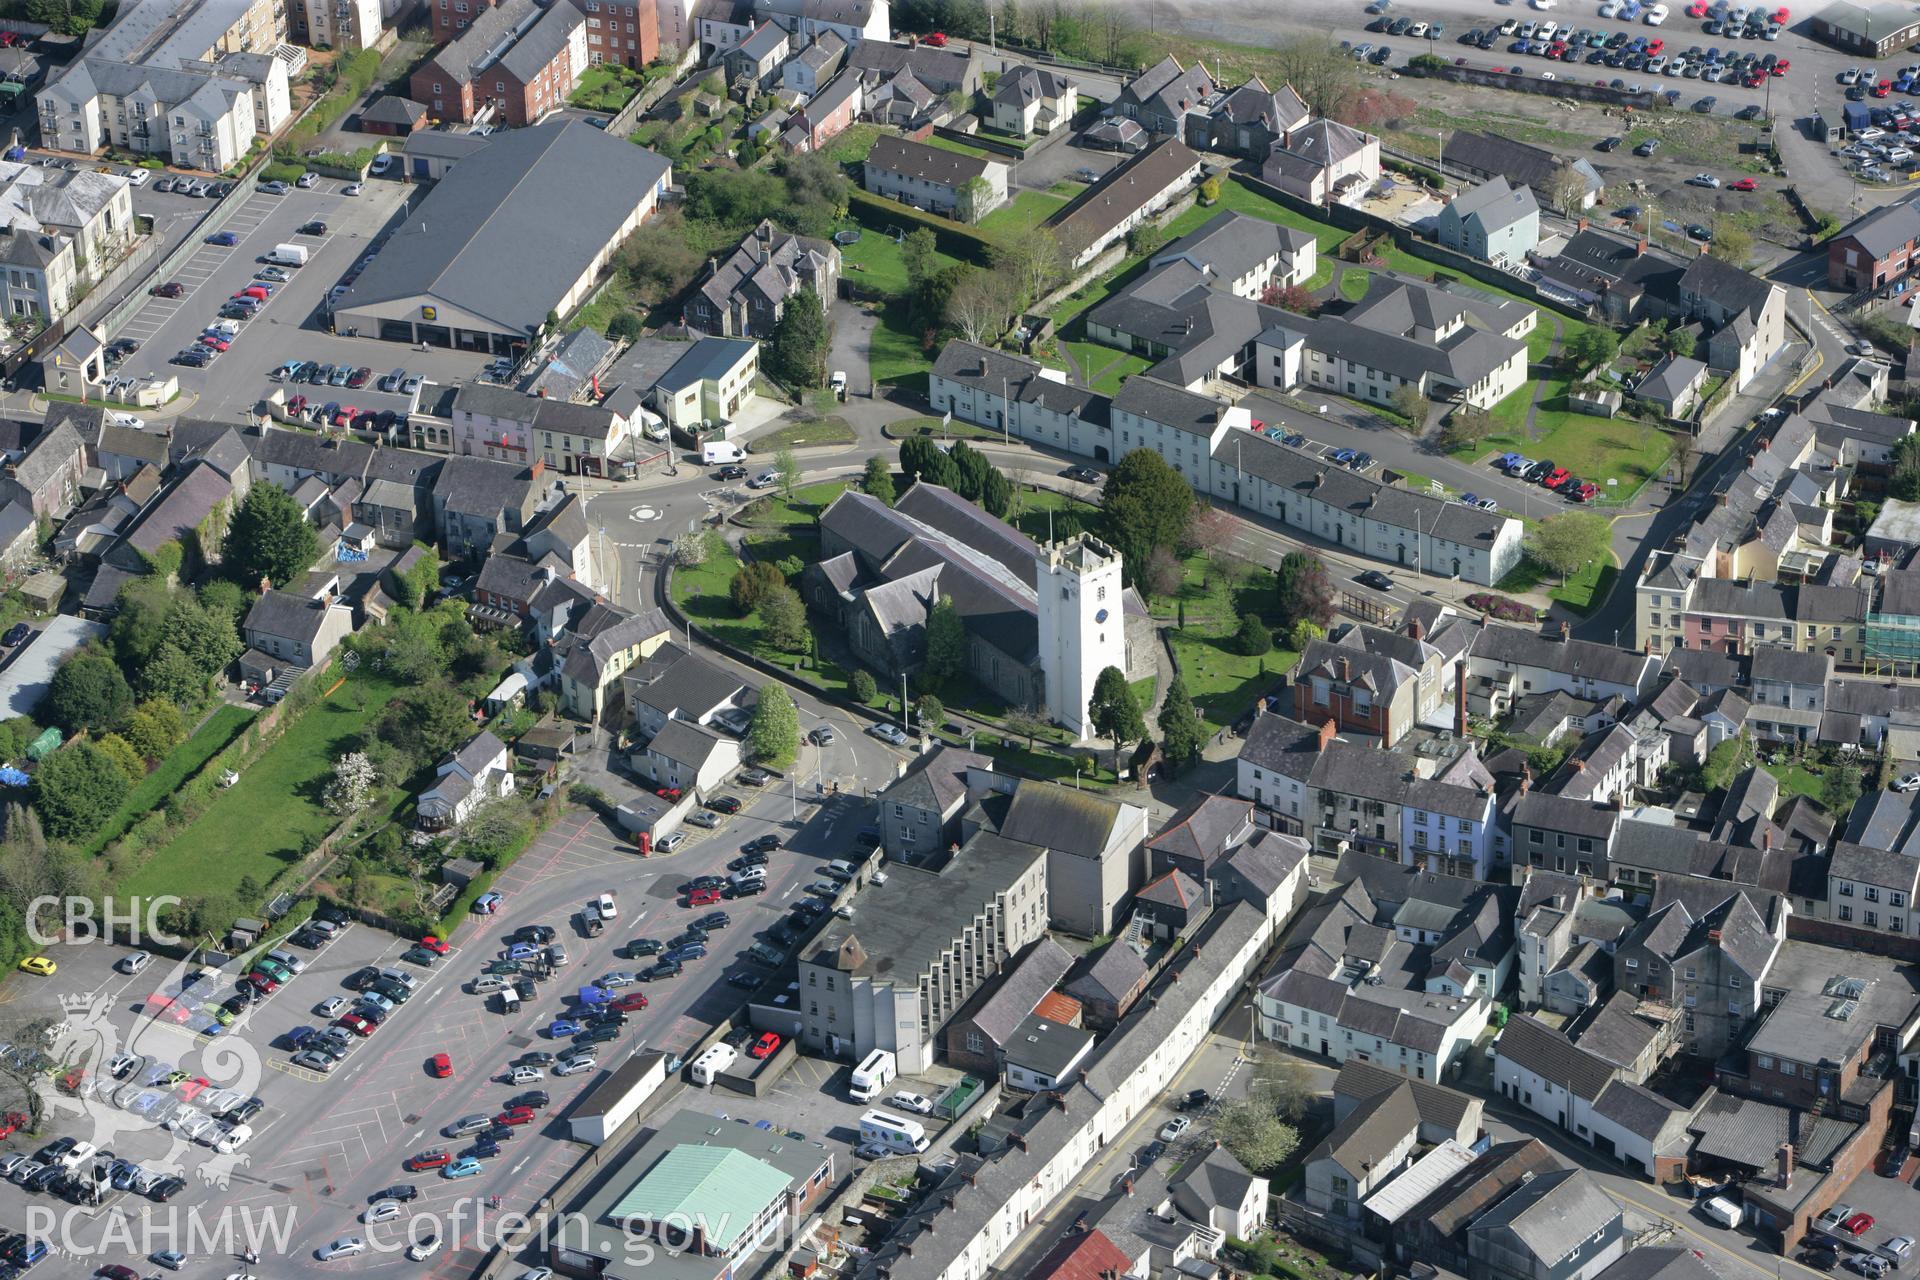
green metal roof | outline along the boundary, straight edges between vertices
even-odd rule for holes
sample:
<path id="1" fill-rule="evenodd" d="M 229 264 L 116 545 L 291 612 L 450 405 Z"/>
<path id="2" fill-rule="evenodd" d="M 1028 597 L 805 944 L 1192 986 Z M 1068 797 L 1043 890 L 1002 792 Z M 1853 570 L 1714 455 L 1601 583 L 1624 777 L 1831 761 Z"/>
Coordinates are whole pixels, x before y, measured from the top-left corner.
<path id="1" fill-rule="evenodd" d="M 786 1193 L 790 1178 L 771 1166 L 734 1148 L 683 1144 L 669 1152 L 612 1206 L 607 1217 L 616 1221 L 639 1219 L 651 1222 L 690 1222 L 700 1226 L 711 1246 L 727 1252 L 771 1201 Z"/>

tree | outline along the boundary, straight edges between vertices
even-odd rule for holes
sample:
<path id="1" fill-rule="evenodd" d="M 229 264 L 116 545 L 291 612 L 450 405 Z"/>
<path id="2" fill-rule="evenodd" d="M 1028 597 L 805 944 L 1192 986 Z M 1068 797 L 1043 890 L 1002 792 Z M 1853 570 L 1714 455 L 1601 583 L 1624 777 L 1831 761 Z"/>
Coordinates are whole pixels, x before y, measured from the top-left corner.
<path id="1" fill-rule="evenodd" d="M 939 271 L 937 239 L 931 228 L 919 227 L 904 237 L 900 247 L 902 259 L 910 286 L 917 289 Z"/>
<path id="2" fill-rule="evenodd" d="M 1619 349 L 1618 339 L 1612 331 L 1601 324 L 1582 326 L 1564 345 L 1569 361 L 1578 369 L 1588 371 L 1605 366 L 1617 356 Z"/>
<path id="3" fill-rule="evenodd" d="M 1214 1134 L 1225 1148 L 1250 1172 L 1260 1176 L 1277 1171 L 1298 1148 L 1298 1131 L 1281 1121 L 1271 1106 L 1250 1099 L 1225 1106 L 1214 1122 Z"/>
<path id="4" fill-rule="evenodd" d="M 1107 478 L 1103 498 L 1104 519 L 1110 539 L 1130 566 L 1145 566 L 1154 547 L 1177 548 L 1184 536 L 1195 499 L 1188 481 L 1156 452 L 1141 447 L 1126 454 Z"/>
<path id="5" fill-rule="evenodd" d="M 1271 284 L 1262 292 L 1261 301 L 1265 305 L 1278 307 L 1297 314 L 1313 314 L 1318 308 L 1312 293 L 1302 285 L 1290 283 L 1286 284 Z"/>
<path id="6" fill-rule="evenodd" d="M 1861 771 L 1855 766 L 1842 764 L 1829 767 L 1821 779 L 1820 803 L 1837 818 L 1844 818 L 1851 810 L 1861 793 Z"/>
<path id="7" fill-rule="evenodd" d="M 1737 266 L 1744 266 L 1751 256 L 1753 249 L 1753 237 L 1748 231 L 1737 225 L 1718 220 L 1713 230 L 1714 237 L 1707 250 L 1711 255 Z"/>
<path id="8" fill-rule="evenodd" d="M 1268 1057 L 1260 1062 L 1250 1083 L 1249 1099 L 1269 1106 L 1284 1123 L 1295 1124 L 1304 1118 L 1315 1102 L 1317 1092 L 1311 1072 L 1306 1064 L 1295 1059 Z"/>
<path id="9" fill-rule="evenodd" d="M 861 704 L 867 704 L 873 701 L 877 693 L 876 683 L 873 676 L 863 668 L 856 668 L 849 678 L 848 687 L 849 696 Z"/>
<path id="10" fill-rule="evenodd" d="M 778 769 L 790 764 L 797 755 L 799 739 L 799 717 L 791 697 L 784 686 L 770 682 L 762 687 L 747 735 L 748 755 L 753 762 L 769 764 Z"/>
<path id="11" fill-rule="evenodd" d="M 393 699 L 377 721 L 375 734 L 384 742 L 407 757 L 408 768 L 395 771 L 398 776 L 437 761 L 468 740 L 475 733 L 469 702 L 456 688 L 443 684 L 433 684 L 406 690 Z"/>
<path id="12" fill-rule="evenodd" d="M 896 497 L 896 493 L 891 468 L 885 458 L 876 455 L 868 459 L 861 484 L 863 492 L 888 506 L 892 505 Z"/>
<path id="13" fill-rule="evenodd" d="M 783 582 L 770 588 L 761 595 L 757 609 L 768 642 L 786 652 L 805 653 L 811 638 L 804 605 L 796 591 Z"/>
<path id="14" fill-rule="evenodd" d="M 1591 190 L 1587 178 L 1570 163 L 1562 161 L 1556 165 L 1554 172 L 1548 180 L 1546 191 L 1551 205 L 1570 217 L 1576 216 L 1585 205 Z"/>
<path id="15" fill-rule="evenodd" d="M 1002 241 L 994 249 L 991 256 L 993 274 L 1003 275 L 1012 283 L 1011 298 L 1015 308 L 1038 303 L 1062 277 L 1066 265 L 1059 239 L 1052 231 L 1033 226 Z"/>
<path id="16" fill-rule="evenodd" d="M 981 507 L 996 518 L 1004 518 L 1010 510 L 1013 502 L 1014 491 L 1012 483 L 1003 472 L 995 468 L 987 472 L 978 502 Z"/>
<path id="17" fill-rule="evenodd" d="M 377 770 L 364 752 L 354 751 L 342 755 L 335 763 L 333 774 L 326 787 L 324 801 L 330 812 L 343 816 L 355 813 L 367 806 L 378 778 Z"/>
<path id="18" fill-rule="evenodd" d="M 1538 521 L 1523 541 L 1524 550 L 1538 562 L 1564 579 L 1590 563 L 1608 560 L 1611 528 L 1605 518 L 1590 513 L 1566 512 Z"/>
<path id="19" fill-rule="evenodd" d="M 1210 504 L 1198 504 L 1191 511 L 1181 545 L 1191 552 L 1200 554 L 1204 559 L 1208 572 L 1208 584 L 1218 556 L 1229 543 L 1237 531 L 1237 523 L 1233 517 Z"/>
<path id="20" fill-rule="evenodd" d="M 1666 344 L 1668 350 L 1671 354 L 1683 358 L 1692 357 L 1696 348 L 1696 336 L 1690 328 L 1676 328 L 1667 335 Z"/>
<path id="21" fill-rule="evenodd" d="M 744 615 L 757 609 L 766 594 L 774 588 L 786 585 L 786 579 L 777 566 L 769 561 L 749 561 L 736 572 L 731 581 L 729 589 L 730 602 L 737 611 Z"/>
<path id="22" fill-rule="evenodd" d="M 945 722 L 946 710 L 941 699 L 932 692 L 921 693 L 914 703 L 914 714 L 923 731 L 937 728 Z"/>
<path id="23" fill-rule="evenodd" d="M 130 783 L 138 783 L 146 777 L 147 771 L 143 755 L 120 734 L 110 733 L 102 736 L 94 742 L 95 748 L 121 771 Z"/>
<path id="24" fill-rule="evenodd" d="M 1219 200 L 1221 193 L 1221 182 L 1219 176 L 1213 175 L 1203 180 L 1199 188 L 1199 198 L 1206 204 L 1211 205 Z"/>
<path id="25" fill-rule="evenodd" d="M 1113 741 L 1114 769 L 1118 773 L 1120 755 L 1125 744 L 1139 740 L 1147 734 L 1144 718 L 1135 696 L 1122 671 L 1116 667 L 1108 666 L 1099 673 L 1089 702 L 1088 713 L 1090 721 L 1097 734 Z"/>
<path id="26" fill-rule="evenodd" d="M 776 451 L 774 466 L 779 478 L 784 496 L 790 499 L 794 488 L 801 476 L 801 469 L 793 449 L 784 445 Z"/>
<path id="27" fill-rule="evenodd" d="M 200 604 L 211 613 L 226 615 L 237 630 L 251 606 L 251 601 L 247 594 L 239 585 L 227 578 L 214 578 L 203 584 L 198 590 L 197 594 Z"/>
<path id="28" fill-rule="evenodd" d="M 1127 248 L 1129 256 L 1144 256 L 1152 253 L 1165 245 L 1169 236 L 1164 226 L 1157 222 L 1147 221 L 1139 224 L 1127 233 Z"/>
<path id="29" fill-rule="evenodd" d="M 242 646 L 230 614 L 207 610 L 194 597 L 183 592 L 176 597 L 170 606 L 164 623 L 164 643 L 176 646 L 200 674 L 210 676 L 218 672 L 240 655 Z"/>
<path id="30" fill-rule="evenodd" d="M 89 648 L 70 659 L 58 670 L 51 683 L 46 704 L 53 723 L 69 734 L 84 731 L 95 733 L 117 731 L 124 726 L 131 715 L 134 703 L 132 691 L 116 665 L 100 650 Z"/>
<path id="31" fill-rule="evenodd" d="M 998 336 L 1015 306 L 1014 283 L 1010 277 L 998 271 L 970 269 L 959 280 L 947 298 L 945 320 L 968 342 L 977 344 Z"/>
<path id="32" fill-rule="evenodd" d="M 947 452 L 957 474 L 953 487 L 960 496 L 977 503 L 980 499 L 985 488 L 986 478 L 993 470 L 993 466 L 984 454 L 963 440 L 954 442 Z"/>
<path id="33" fill-rule="evenodd" d="M 818 388 L 825 383 L 827 358 L 832 345 L 833 327 L 817 293 L 810 287 L 804 287 L 790 298 L 772 334 L 768 356 L 769 373 L 783 383 L 800 388 Z"/>
<path id="34" fill-rule="evenodd" d="M 1303 652 L 1313 641 L 1324 638 L 1326 630 L 1307 619 L 1303 618 L 1293 622 L 1288 634 L 1290 648 L 1297 652 Z"/>
<path id="35" fill-rule="evenodd" d="M 1176 673 L 1157 718 L 1164 754 L 1177 767 L 1185 766 L 1198 757 L 1207 735 L 1185 684 L 1183 675 Z"/>
<path id="36" fill-rule="evenodd" d="M 1002 718 L 1008 731 L 1027 739 L 1027 751 L 1033 751 L 1038 734 L 1049 726 L 1049 722 L 1045 715 L 1031 705 L 1010 706 Z"/>
<path id="37" fill-rule="evenodd" d="M 1408 427 L 1417 434 L 1424 430 L 1428 403 L 1427 399 L 1413 383 L 1404 383 L 1396 388 L 1389 397 L 1392 410 L 1406 420 Z"/>
<path id="38" fill-rule="evenodd" d="M 419 610 L 427 607 L 439 585 L 439 564 L 430 550 L 422 548 L 423 553 L 400 576 L 402 581 L 407 584 L 406 591 L 416 600 L 410 607 Z"/>
<path id="39" fill-rule="evenodd" d="M 707 531 L 688 531 L 677 534 L 670 546 L 670 553 L 673 564 L 681 569 L 697 567 L 705 562 L 711 550 Z"/>
<path id="40" fill-rule="evenodd" d="M 785 185 L 787 200 L 783 221 L 802 233 L 825 238 L 847 214 L 851 182 L 834 159 L 825 153 L 803 151 L 787 155 L 777 163 L 776 172 Z"/>
<path id="41" fill-rule="evenodd" d="M 1462 406 L 1454 409 L 1443 423 L 1437 442 L 1441 451 L 1450 453 L 1472 447 L 1492 433 L 1494 424 L 1487 412 Z"/>
<path id="42" fill-rule="evenodd" d="M 677 209 L 663 209 L 651 217 L 630 235 L 616 256 L 616 265 L 635 300 L 651 306 L 664 303 L 684 290 L 703 269 L 704 257 L 690 235 L 684 215 Z M 609 336 L 618 336 L 609 324 Z"/>
<path id="43" fill-rule="evenodd" d="M 1271 52 L 1272 83 L 1291 85 L 1316 117 L 1341 118 L 1360 82 L 1358 69 L 1350 54 L 1324 36 L 1302 35 L 1281 41 Z"/>
<path id="44" fill-rule="evenodd" d="M 196 702 L 207 689 L 208 677 L 177 645 L 167 643 L 162 645 L 139 670 L 140 692 L 144 697 L 165 699 L 182 706 Z"/>
<path id="45" fill-rule="evenodd" d="M 78 841 L 86 839 L 122 804 L 132 786 L 125 772 L 91 743 L 78 741 L 55 752 L 40 763 L 33 776 L 32 801 L 47 835 L 55 840 Z"/>
<path id="46" fill-rule="evenodd" d="M 242 582 L 251 585 L 263 580 L 281 587 L 294 582 L 312 566 L 319 550 L 317 535 L 287 491 L 269 482 L 252 485 L 229 527 L 224 547 L 225 559 Z"/>
<path id="47" fill-rule="evenodd" d="M 1269 653 L 1272 648 L 1272 634 L 1257 614 L 1250 612 L 1242 615 L 1235 637 L 1235 650 L 1244 656 L 1257 657 Z"/>
<path id="48" fill-rule="evenodd" d="M 168 754 L 185 736 L 184 720 L 177 705 L 167 700 L 153 699 L 140 704 L 132 714 L 124 736 L 143 757 L 156 760 Z"/>
<path id="49" fill-rule="evenodd" d="M 1155 547 L 1149 555 L 1145 568 L 1139 579 L 1139 586 L 1147 596 L 1163 599 L 1171 598 L 1179 591 L 1184 577 L 1181 563 L 1169 547 Z"/>
<path id="50" fill-rule="evenodd" d="M 924 667 L 926 678 L 940 688 L 964 674 L 968 666 L 968 642 L 963 622 L 951 597 L 942 595 L 929 613 L 926 628 L 926 657 Z"/>
<path id="51" fill-rule="evenodd" d="M 1324 630 L 1330 625 L 1334 612 L 1334 588 L 1331 575 L 1322 561 L 1311 552 L 1298 551 L 1286 553 L 1276 571 L 1279 609 L 1290 626 L 1304 620 Z"/>

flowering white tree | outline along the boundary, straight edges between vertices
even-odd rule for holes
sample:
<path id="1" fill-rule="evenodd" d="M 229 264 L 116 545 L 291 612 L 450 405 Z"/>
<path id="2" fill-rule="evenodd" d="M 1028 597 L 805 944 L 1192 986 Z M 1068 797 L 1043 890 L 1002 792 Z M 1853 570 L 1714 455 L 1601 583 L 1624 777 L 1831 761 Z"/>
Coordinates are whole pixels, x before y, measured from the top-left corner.
<path id="1" fill-rule="evenodd" d="M 342 756 L 335 764 L 332 778 L 325 789 L 325 803 L 333 813 L 344 815 L 356 812 L 365 807 L 378 780 L 377 770 L 365 754 L 355 751 Z"/>

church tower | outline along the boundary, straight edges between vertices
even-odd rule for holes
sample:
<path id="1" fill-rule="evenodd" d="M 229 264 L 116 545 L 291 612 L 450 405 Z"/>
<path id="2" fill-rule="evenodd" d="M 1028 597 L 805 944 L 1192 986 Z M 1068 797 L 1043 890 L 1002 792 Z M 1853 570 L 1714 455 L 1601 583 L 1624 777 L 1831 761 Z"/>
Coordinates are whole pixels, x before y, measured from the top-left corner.
<path id="1" fill-rule="evenodd" d="M 1061 542 L 1044 544 L 1039 558 L 1036 582 L 1041 661 L 1047 692 L 1047 713 L 1053 721 L 1072 730 L 1078 740 L 1089 736 L 1088 703 L 1099 673 L 1106 667 L 1127 668 L 1121 556 L 1115 549 L 1084 532 Z"/>

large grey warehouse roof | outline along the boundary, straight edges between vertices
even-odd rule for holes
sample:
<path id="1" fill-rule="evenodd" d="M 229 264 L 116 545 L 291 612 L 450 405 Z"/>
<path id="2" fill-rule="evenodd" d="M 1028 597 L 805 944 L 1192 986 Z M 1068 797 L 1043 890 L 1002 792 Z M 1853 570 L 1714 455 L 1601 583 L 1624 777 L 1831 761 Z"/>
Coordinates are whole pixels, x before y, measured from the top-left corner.
<path id="1" fill-rule="evenodd" d="M 654 153 L 576 121 L 504 132 L 451 169 L 421 203 L 336 307 L 344 312 L 426 296 L 492 321 L 508 332 L 527 333 L 537 327 L 631 216 L 644 194 L 667 180 L 671 165 Z"/>

